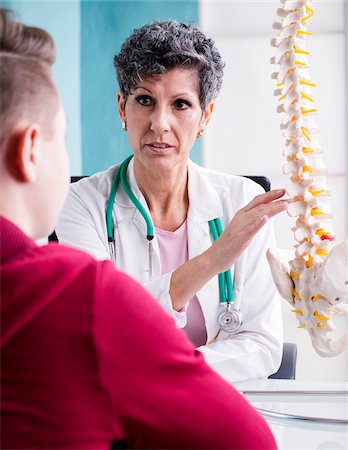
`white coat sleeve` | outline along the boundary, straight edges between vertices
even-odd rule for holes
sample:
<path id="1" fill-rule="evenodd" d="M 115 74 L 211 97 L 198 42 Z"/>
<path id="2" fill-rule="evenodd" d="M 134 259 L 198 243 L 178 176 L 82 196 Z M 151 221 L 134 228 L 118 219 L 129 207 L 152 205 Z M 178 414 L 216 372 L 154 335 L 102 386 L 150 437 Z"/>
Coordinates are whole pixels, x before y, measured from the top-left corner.
<path id="1" fill-rule="evenodd" d="M 187 310 L 187 305 L 180 311 L 174 310 L 169 292 L 170 288 L 171 277 L 173 272 L 169 272 L 147 283 L 144 283 L 143 286 L 151 293 L 153 297 L 157 299 L 159 303 L 174 319 L 177 327 L 181 328 L 185 327 L 187 320 L 186 312 Z"/>
<path id="2" fill-rule="evenodd" d="M 246 258 L 245 272 L 239 275 L 244 278 L 243 283 L 240 308 L 243 315 L 243 324 L 239 331 L 233 336 L 221 331 L 215 343 L 198 348 L 203 354 L 207 363 L 224 378 L 231 382 L 255 378 L 267 377 L 277 371 L 281 362 L 283 338 L 282 333 L 282 320 L 280 299 L 274 286 L 266 256 L 266 250 L 274 244 L 272 224 L 268 223 L 255 237 L 246 251 L 242 256 Z"/>

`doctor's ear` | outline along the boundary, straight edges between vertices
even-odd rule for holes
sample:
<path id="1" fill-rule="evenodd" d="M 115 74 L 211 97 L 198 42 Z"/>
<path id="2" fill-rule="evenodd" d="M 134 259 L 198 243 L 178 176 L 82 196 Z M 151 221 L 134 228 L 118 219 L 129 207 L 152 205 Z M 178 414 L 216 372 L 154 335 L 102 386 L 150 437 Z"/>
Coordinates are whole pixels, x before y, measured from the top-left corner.
<path id="1" fill-rule="evenodd" d="M 7 160 L 9 167 L 10 173 L 15 177 L 18 182 L 31 183 L 35 181 L 37 177 L 38 170 L 39 152 L 40 152 L 39 145 L 41 130 L 39 126 L 34 124 L 17 133 L 9 143 L 10 146 Z"/>
<path id="2" fill-rule="evenodd" d="M 201 125 L 200 123 L 201 128 L 205 129 L 209 122 L 214 109 L 214 101 L 211 101 L 206 107 L 204 111 L 203 112 L 201 120 Z"/>
<path id="3" fill-rule="evenodd" d="M 117 96 L 118 110 L 121 121 L 125 122 L 126 121 L 125 114 L 125 102 L 123 97 L 120 91 L 118 91 L 117 94 Z"/>

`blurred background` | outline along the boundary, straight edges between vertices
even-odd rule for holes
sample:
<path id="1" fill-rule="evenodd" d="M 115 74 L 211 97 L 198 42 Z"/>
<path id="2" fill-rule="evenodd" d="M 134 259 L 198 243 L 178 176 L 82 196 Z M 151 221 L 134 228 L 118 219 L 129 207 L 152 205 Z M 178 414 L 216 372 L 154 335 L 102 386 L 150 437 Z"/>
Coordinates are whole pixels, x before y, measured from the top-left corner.
<path id="1" fill-rule="evenodd" d="M 54 67 L 54 75 L 62 97 L 68 120 L 67 144 L 69 152 L 72 175 L 89 175 L 123 160 L 130 152 L 126 134 L 122 132 L 116 104 L 116 83 L 113 65 L 113 57 L 126 37 L 137 27 L 154 20 L 175 19 L 196 24 L 216 42 L 226 63 L 224 85 L 216 102 L 214 115 L 203 139 L 195 145 L 191 156 L 194 161 L 212 169 L 235 174 L 268 176 L 274 188 L 287 186 L 288 180 L 282 173 L 283 158 L 282 154 L 283 140 L 279 127 L 281 116 L 276 114 L 277 99 L 272 95 L 276 84 L 270 77 L 274 69 L 268 61 L 274 52 L 269 43 L 275 33 L 271 24 L 277 20 L 276 11 L 281 5 L 280 1 L 189 0 L 123 1 L 108 0 L 102 1 L 73 0 L 69 1 L 23 1 L 3 1 L 1 5 L 16 10 L 19 18 L 27 24 L 43 27 L 51 33 L 57 45 L 58 57 Z M 348 4 L 345 0 L 317 1 L 312 2 L 316 13 L 308 25 L 313 34 L 307 41 L 307 48 L 311 51 L 310 60 L 312 80 L 317 84 L 314 92 L 321 143 L 329 173 L 329 186 L 331 191 L 335 233 L 338 243 L 348 236 L 348 169 L 347 144 L 348 86 L 347 80 L 348 64 Z M 347 352 L 335 358 L 322 359 L 313 351 L 307 331 L 297 328 L 297 322 L 287 303 L 283 300 L 284 340 L 298 344 L 297 380 L 338 381 L 348 380 Z M 285 214 L 275 220 L 275 230 L 279 248 L 291 249 L 294 242 L 291 230 L 293 220 Z M 335 318 L 339 336 L 347 329 L 347 319 Z"/>

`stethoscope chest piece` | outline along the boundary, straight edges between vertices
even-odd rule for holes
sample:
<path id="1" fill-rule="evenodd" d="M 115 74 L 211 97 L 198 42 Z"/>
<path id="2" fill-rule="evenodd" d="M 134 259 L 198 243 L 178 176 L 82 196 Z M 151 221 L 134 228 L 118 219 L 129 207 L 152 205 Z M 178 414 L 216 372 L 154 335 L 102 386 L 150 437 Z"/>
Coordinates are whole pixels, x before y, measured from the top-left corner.
<path id="1" fill-rule="evenodd" d="M 242 316 L 239 310 L 233 308 L 229 302 L 228 304 L 224 305 L 222 310 L 218 316 L 218 322 L 222 330 L 231 333 L 236 332 L 241 326 L 243 322 Z"/>

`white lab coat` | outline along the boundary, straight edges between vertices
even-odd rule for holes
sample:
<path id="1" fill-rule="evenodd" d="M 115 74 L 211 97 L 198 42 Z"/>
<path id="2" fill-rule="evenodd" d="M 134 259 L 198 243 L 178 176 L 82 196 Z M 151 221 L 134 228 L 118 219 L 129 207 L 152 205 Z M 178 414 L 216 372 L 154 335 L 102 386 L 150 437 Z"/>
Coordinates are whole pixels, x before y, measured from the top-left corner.
<path id="1" fill-rule="evenodd" d="M 219 330 L 217 319 L 220 308 L 217 275 L 196 294 L 202 309 L 206 327 L 208 343 L 217 336 L 215 343 L 199 347 L 209 365 L 228 381 L 236 381 L 267 376 L 275 372 L 280 365 L 282 348 L 282 319 L 279 299 L 272 281 L 270 270 L 265 255 L 267 249 L 274 245 L 272 227 L 270 222 L 254 237 L 249 247 L 240 257 L 232 271 L 235 298 L 243 316 L 243 325 L 236 334 L 231 335 Z M 220 217 L 224 228 L 237 211 L 263 190 L 260 186 L 248 179 L 205 169 L 189 161 L 188 168 L 188 185 L 189 205 L 187 223 L 189 259 L 199 255 L 213 244 L 208 221 Z M 115 244 L 111 244 L 117 268 L 128 273 L 147 288 L 167 312 L 173 317 L 180 328 L 186 325 L 186 313 L 173 310 L 169 290 L 172 272 L 162 275 L 159 251 L 156 235 L 150 243 L 146 238 L 146 226 L 143 218 L 120 186 L 116 195 L 113 213 L 113 221 L 115 228 Z M 113 167 L 71 185 L 70 191 L 56 228 L 56 232 L 60 242 L 85 250 L 98 259 L 112 259 L 107 236 L 105 212 L 113 177 L 118 166 Z M 148 207 L 135 179 L 132 159 L 127 174 L 132 191 L 148 212 Z M 141 299 L 129 299 L 138 302 L 141 308 Z"/>

